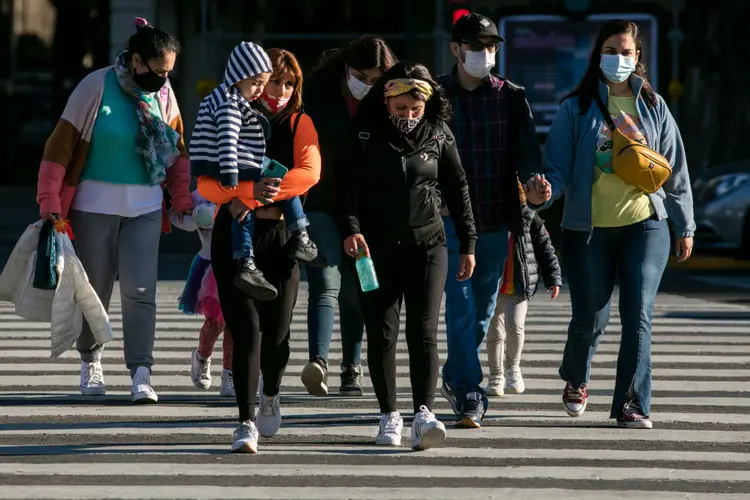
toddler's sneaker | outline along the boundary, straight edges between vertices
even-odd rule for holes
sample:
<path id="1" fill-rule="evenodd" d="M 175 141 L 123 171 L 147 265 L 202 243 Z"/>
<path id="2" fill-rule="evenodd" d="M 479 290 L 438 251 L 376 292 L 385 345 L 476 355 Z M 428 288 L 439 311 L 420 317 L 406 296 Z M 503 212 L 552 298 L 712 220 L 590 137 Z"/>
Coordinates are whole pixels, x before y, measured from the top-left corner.
<path id="1" fill-rule="evenodd" d="M 191 355 L 191 380 L 196 387 L 207 391 L 210 388 L 212 381 L 210 370 L 211 364 L 211 358 L 201 359 L 198 354 L 197 349 L 194 349 Z"/>
<path id="2" fill-rule="evenodd" d="M 284 247 L 284 252 L 290 259 L 305 263 L 314 267 L 326 267 L 326 261 L 319 254 L 318 248 L 310 238 L 308 231 L 304 230 L 292 232 L 292 237 Z"/>
<path id="3" fill-rule="evenodd" d="M 525 390 L 525 385 L 520 369 L 508 369 L 506 376 L 506 392 L 514 394 L 522 394 Z"/>
<path id="4" fill-rule="evenodd" d="M 504 394 L 505 380 L 503 375 L 490 375 L 487 387 L 486 386 L 485 394 L 488 396 L 503 396 Z"/>
<path id="5" fill-rule="evenodd" d="M 221 376 L 220 397 L 235 397 L 235 391 L 233 381 L 232 371 L 224 369 Z"/>
<path id="6" fill-rule="evenodd" d="M 234 279 L 234 285 L 243 292 L 255 299 L 261 301 L 269 301 L 273 300 L 277 297 L 278 293 L 275 287 L 268 282 L 261 271 L 257 267 L 253 259 L 245 259 L 240 265 L 237 273 Z"/>

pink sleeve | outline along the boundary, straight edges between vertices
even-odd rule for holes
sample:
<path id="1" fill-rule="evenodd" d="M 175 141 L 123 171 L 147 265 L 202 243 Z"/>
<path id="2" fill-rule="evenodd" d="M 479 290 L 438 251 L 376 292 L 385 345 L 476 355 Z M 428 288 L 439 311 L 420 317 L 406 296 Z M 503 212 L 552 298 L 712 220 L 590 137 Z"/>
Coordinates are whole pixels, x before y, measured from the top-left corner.
<path id="1" fill-rule="evenodd" d="M 167 186 L 169 190 L 171 198 L 171 204 L 174 209 L 181 212 L 191 209 L 193 205 L 190 190 L 190 175 L 189 162 L 188 158 L 184 156 L 180 156 L 172 167 L 167 169 Z"/>
<path id="2" fill-rule="evenodd" d="M 37 201 L 40 206 L 40 213 L 49 213 L 58 214 L 62 213 L 61 196 L 62 186 L 66 170 L 64 166 L 58 163 L 44 160 L 41 164 L 38 177 L 37 194 Z"/>

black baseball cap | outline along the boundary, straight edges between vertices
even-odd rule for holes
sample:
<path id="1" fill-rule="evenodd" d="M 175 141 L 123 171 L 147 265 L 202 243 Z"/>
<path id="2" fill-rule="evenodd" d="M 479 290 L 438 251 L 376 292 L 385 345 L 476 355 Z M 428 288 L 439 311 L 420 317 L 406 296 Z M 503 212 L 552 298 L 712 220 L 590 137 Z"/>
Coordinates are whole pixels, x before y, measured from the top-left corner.
<path id="1" fill-rule="evenodd" d="M 462 17 L 453 25 L 452 32 L 452 41 L 458 43 L 465 41 L 471 42 L 477 39 L 487 37 L 492 38 L 497 42 L 503 42 L 506 40 L 499 35 L 497 27 L 493 21 L 486 17 L 476 13 L 471 13 Z"/>

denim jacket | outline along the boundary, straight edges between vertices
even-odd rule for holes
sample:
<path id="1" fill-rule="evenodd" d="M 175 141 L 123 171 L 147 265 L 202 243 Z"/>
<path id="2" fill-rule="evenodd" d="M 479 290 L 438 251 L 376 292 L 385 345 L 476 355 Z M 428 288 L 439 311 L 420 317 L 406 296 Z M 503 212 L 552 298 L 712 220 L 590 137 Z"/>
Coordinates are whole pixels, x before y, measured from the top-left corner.
<path id="1" fill-rule="evenodd" d="M 574 97 L 564 100 L 549 132 L 545 149 L 545 174 L 552 187 L 552 199 L 542 207 L 548 207 L 555 200 L 565 194 L 565 203 L 562 224 L 563 229 L 592 232 L 591 214 L 592 210 L 592 189 L 594 178 L 594 156 L 598 135 L 604 119 L 598 107 L 593 102 L 586 112 L 580 113 L 578 99 Z M 665 157 L 672 166 L 672 174 L 661 189 L 649 197 L 659 220 L 669 217 L 676 237 L 692 237 L 695 230 L 692 193 L 683 142 L 677 126 L 663 98 L 657 95 L 657 103 L 650 109 L 641 95 L 643 79 L 633 74 L 630 78 L 630 84 L 636 95 L 636 105 L 643 133 L 650 147 Z M 598 90 L 603 102 L 608 102 L 609 87 L 602 81 Z"/>

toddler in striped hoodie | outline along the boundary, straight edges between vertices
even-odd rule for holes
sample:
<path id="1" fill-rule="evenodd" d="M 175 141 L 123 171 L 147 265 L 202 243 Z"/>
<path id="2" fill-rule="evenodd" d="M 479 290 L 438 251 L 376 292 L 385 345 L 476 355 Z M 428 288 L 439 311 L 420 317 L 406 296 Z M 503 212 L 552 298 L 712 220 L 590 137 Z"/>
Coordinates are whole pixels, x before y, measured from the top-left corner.
<path id="1" fill-rule="evenodd" d="M 251 42 L 241 42 L 231 53 L 222 82 L 202 101 L 189 147 L 192 177 L 206 176 L 217 180 L 226 188 L 236 188 L 240 180 L 260 182 L 264 165 L 269 161 L 265 156 L 267 140 L 270 136 L 270 124 L 264 115 L 250 104 L 261 95 L 273 71 L 271 61 L 262 47 Z M 234 285 L 257 300 L 273 300 L 277 295 L 277 289 L 267 281 L 254 262 L 252 238 L 255 215 L 251 212 L 241 221 L 235 221 L 232 226 L 232 242 L 233 256 L 239 263 Z M 293 237 L 285 250 L 289 258 L 306 262 L 315 261 L 318 253 L 306 230 L 309 223 L 303 211 L 300 198 L 296 197 L 278 203 Z"/>

